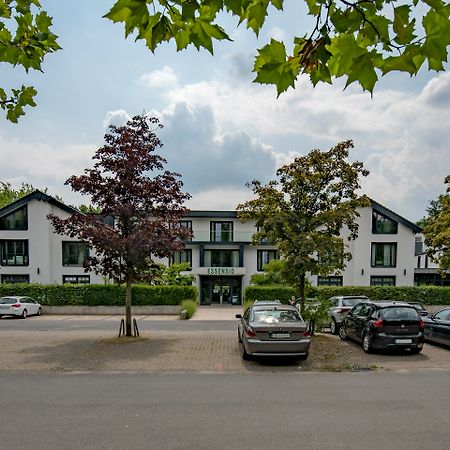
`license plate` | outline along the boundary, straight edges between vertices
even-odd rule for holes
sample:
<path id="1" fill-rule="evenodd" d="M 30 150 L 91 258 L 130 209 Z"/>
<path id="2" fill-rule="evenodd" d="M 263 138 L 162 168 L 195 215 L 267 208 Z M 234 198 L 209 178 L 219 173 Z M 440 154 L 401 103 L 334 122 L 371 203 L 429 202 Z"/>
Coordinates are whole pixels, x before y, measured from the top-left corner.
<path id="1" fill-rule="evenodd" d="M 396 339 L 395 342 L 397 344 L 410 344 L 412 343 L 412 339 Z"/>
<path id="2" fill-rule="evenodd" d="M 270 336 L 271 338 L 276 339 L 289 339 L 290 337 L 290 333 L 272 333 Z"/>

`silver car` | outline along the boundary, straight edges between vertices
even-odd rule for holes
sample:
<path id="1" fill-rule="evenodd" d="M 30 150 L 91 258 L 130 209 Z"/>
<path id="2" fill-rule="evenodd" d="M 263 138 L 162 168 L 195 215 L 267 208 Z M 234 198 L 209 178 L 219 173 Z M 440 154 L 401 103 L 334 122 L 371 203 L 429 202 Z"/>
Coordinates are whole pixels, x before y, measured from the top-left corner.
<path id="1" fill-rule="evenodd" d="M 0 298 L 0 318 L 7 315 L 14 316 L 18 316 L 24 319 L 29 315 L 42 315 L 42 306 L 37 302 L 30 297 L 22 296 L 6 296 Z"/>
<path id="2" fill-rule="evenodd" d="M 332 304 L 329 310 L 330 322 L 330 329 L 332 334 L 337 335 L 344 318 L 352 308 L 363 301 L 369 300 L 369 298 L 365 296 L 333 296 L 328 301 Z"/>
<path id="3" fill-rule="evenodd" d="M 300 315 L 296 307 L 282 304 L 260 305 L 256 303 L 248 309 L 243 315 L 237 313 L 236 318 L 240 319 L 238 326 L 238 337 L 242 358 L 246 360 L 253 356 L 289 356 L 298 359 L 307 359 L 310 345 L 310 335 L 306 324 Z"/>

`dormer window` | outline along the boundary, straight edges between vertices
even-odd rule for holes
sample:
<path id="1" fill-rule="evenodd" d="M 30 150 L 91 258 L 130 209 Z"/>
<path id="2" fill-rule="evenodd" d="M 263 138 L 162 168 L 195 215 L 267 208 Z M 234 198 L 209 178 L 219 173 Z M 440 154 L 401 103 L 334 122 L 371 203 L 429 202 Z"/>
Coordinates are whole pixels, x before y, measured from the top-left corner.
<path id="1" fill-rule="evenodd" d="M 382 214 L 374 210 L 373 209 L 372 216 L 372 234 L 398 234 L 398 223 Z"/>
<path id="2" fill-rule="evenodd" d="M 27 206 L 26 205 L 21 208 L 0 218 L 0 230 L 28 230 L 27 210 Z"/>

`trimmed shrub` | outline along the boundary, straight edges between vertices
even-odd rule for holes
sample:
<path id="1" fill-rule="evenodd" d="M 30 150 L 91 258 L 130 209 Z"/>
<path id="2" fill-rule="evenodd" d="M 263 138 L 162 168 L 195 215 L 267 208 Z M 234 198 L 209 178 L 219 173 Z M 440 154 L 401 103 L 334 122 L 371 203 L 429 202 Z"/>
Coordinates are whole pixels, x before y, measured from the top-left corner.
<path id="1" fill-rule="evenodd" d="M 276 285 L 272 286 L 257 286 L 252 285 L 246 287 L 244 293 L 244 305 L 248 302 L 253 302 L 256 300 L 279 300 L 283 303 L 287 304 L 292 296 L 299 296 L 297 291 L 294 287 Z"/>
<path id="2" fill-rule="evenodd" d="M 185 310 L 186 312 L 186 318 L 189 319 L 193 316 L 196 311 L 197 307 L 197 302 L 193 300 L 183 300 L 180 305 L 180 309 L 181 311 Z"/>
<path id="3" fill-rule="evenodd" d="M 373 300 L 415 301 L 427 305 L 450 305 L 450 287 L 426 286 L 401 286 L 397 287 L 391 286 L 371 286 L 353 287 L 349 286 L 333 287 L 323 286 L 321 287 L 312 287 L 309 294 L 322 300 L 326 300 L 333 296 L 344 295 L 364 295 Z"/>
<path id="4" fill-rule="evenodd" d="M 29 284 L 0 284 L 0 296 L 16 295 L 32 297 L 43 305 L 50 306 L 123 306 L 125 303 L 125 287 L 117 285 L 108 285 L 72 284 L 53 285 Z M 192 300 L 196 302 L 197 298 L 197 288 L 194 286 L 164 286 L 134 285 L 132 288 L 132 306 L 151 305 L 178 305 L 184 300 Z"/>

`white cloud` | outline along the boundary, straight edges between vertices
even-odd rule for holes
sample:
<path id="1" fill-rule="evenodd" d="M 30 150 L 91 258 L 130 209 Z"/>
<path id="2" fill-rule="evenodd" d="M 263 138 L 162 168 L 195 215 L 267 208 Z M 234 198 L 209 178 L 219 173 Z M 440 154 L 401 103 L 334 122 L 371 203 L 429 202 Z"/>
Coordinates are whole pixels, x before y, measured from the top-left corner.
<path id="1" fill-rule="evenodd" d="M 279 41 L 284 41 L 286 40 L 288 36 L 286 32 L 282 29 L 278 27 L 273 27 L 268 31 L 267 35 L 269 39 L 271 38 L 275 39 Z"/>
<path id="2" fill-rule="evenodd" d="M 139 83 L 145 86 L 155 88 L 163 88 L 161 89 L 171 88 L 175 87 L 178 83 L 178 79 L 173 69 L 169 66 L 164 66 L 163 69 L 147 73 L 142 75 L 139 79 Z"/>
<path id="3" fill-rule="evenodd" d="M 128 112 L 122 109 L 117 109 L 119 110 L 109 111 L 107 112 L 103 121 L 103 126 L 105 129 L 109 127 L 111 125 L 119 126 L 123 126 L 127 121 L 131 119 L 131 117 Z"/>

